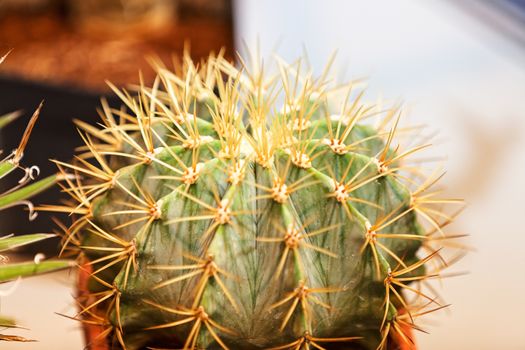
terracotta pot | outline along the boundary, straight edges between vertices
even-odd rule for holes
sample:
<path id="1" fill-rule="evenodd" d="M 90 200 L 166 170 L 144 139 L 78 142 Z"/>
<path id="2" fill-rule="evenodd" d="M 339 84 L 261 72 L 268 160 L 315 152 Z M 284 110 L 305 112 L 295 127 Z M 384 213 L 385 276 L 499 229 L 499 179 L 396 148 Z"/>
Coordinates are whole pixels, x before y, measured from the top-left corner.
<path id="1" fill-rule="evenodd" d="M 86 346 L 86 350 L 109 350 L 109 346 L 108 342 L 106 338 L 101 336 L 104 330 L 102 326 L 97 325 L 88 323 L 83 323 L 84 338 Z M 89 275 L 91 271 L 91 266 L 86 264 L 82 266 L 82 268 L 78 269 L 78 283 L 77 298 L 78 296 L 80 301 L 84 299 L 82 297 L 88 294 L 88 287 Z M 89 299 L 85 300 L 89 302 Z"/>
<path id="2" fill-rule="evenodd" d="M 85 348 L 91 350 L 110 350 L 110 346 L 108 342 L 107 338 L 100 336 L 104 330 L 102 326 L 84 323 L 83 326 L 84 331 L 85 343 L 90 345 Z M 88 292 L 88 282 L 90 270 L 89 265 L 83 265 L 86 266 L 78 271 L 78 287 L 77 296 L 85 296 Z M 393 335 L 389 341 L 389 350 L 416 350 L 416 347 L 406 344 L 399 336 Z M 407 328 L 403 330 L 412 338 L 412 329 Z"/>

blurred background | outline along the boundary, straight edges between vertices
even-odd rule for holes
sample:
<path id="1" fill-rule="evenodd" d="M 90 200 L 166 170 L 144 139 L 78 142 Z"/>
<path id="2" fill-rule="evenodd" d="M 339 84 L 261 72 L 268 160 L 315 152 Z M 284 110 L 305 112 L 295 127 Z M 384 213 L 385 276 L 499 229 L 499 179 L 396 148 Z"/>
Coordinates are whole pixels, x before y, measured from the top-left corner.
<path id="1" fill-rule="evenodd" d="M 421 350 L 446 349 L 525 349 L 524 315 L 525 311 L 525 233 L 521 223 L 525 192 L 525 1 L 521 0 L 439 0 L 420 1 L 251 0 L 0 0 L 0 54 L 14 49 L 0 69 L 0 114 L 23 108 L 26 116 L 0 136 L 3 149 L 15 147 L 29 116 L 43 98 L 45 104 L 27 153 L 26 163 L 39 165 L 45 174 L 54 171 L 47 158 L 68 159 L 79 140 L 70 119 L 75 118 L 95 122 L 99 96 L 108 94 L 107 79 L 119 86 L 137 82 L 139 68 L 148 82 L 154 77 L 146 58 L 159 57 L 166 61 L 181 53 L 186 42 L 191 46 L 191 54 L 196 59 L 224 47 L 228 57 L 234 58 L 236 50 L 259 47 L 262 57 L 270 57 L 275 52 L 290 61 L 306 53 L 314 71 L 320 72 L 332 53 L 337 50 L 336 68 L 341 78 L 367 77 L 368 81 L 367 95 L 371 101 L 380 96 L 387 101 L 403 101 L 407 112 L 405 124 L 428 125 L 427 134 L 437 133 L 427 157 L 445 157 L 446 176 L 444 181 L 450 193 L 467 199 L 468 208 L 450 230 L 470 234 L 465 243 L 475 249 L 452 269 L 468 275 L 447 279 L 438 288 L 447 302 L 452 304 L 449 310 L 429 317 L 424 327 L 431 335 L 417 334 L 417 341 Z M 73 313 L 73 277 L 65 272 L 23 281 L 16 294 L 1 298 L 1 310 L 7 314 L 21 314 L 21 322 L 32 330 L 19 333 L 39 339 L 37 344 L 0 344 L 0 349 L 82 349 L 82 335 L 78 325 L 53 313 Z M 1 233 L 51 231 L 50 218 L 42 214 L 28 229 L 26 213 L 17 210 L 1 218 Z M 56 199 L 56 193 L 51 192 L 35 201 L 48 203 Z M 55 241 L 42 248 L 51 256 L 56 249 Z"/>

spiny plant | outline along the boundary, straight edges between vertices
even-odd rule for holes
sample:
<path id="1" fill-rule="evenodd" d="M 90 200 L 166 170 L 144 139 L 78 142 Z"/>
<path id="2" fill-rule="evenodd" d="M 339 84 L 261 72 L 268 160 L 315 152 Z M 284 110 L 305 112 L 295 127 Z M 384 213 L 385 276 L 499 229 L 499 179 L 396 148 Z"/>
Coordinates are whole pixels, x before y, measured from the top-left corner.
<path id="1" fill-rule="evenodd" d="M 29 200 L 33 196 L 38 194 L 54 185 L 59 176 L 53 175 L 32 183 L 39 172 L 39 168 L 35 166 L 24 167 L 21 162 L 31 133 L 39 115 L 42 105 L 41 103 L 32 116 L 17 148 L 8 155 L 0 160 L 0 180 L 9 182 L 11 177 L 21 171 L 23 174 L 16 185 L 4 190 L 0 195 L 0 211 L 19 205 L 27 206 L 29 213 L 29 219 L 33 220 L 36 216 L 33 205 Z M 4 296 L 16 291 L 16 287 L 21 278 L 34 275 L 53 271 L 71 266 L 70 262 L 63 260 L 52 260 L 40 261 L 41 257 L 36 257 L 34 261 L 11 263 L 5 253 L 8 251 L 25 245 L 34 243 L 54 236 L 54 234 L 37 233 L 16 236 L 9 234 L 0 236 L 0 284 L 16 281 L 9 289 L 0 292 L 0 296 Z M 18 111 L 0 117 L 0 129 L 1 129 L 21 115 Z M 6 316 L 0 316 L 0 327 L 15 328 L 19 327 L 14 319 Z M 0 341 L 28 341 L 28 339 L 14 335 L 0 334 Z M 4 55 L 0 60 L 1 65 L 7 55 Z"/>
<path id="2" fill-rule="evenodd" d="M 400 108 L 387 108 L 367 103 L 357 81 L 342 85 L 333 84 L 328 68 L 317 78 L 299 61 L 289 64 L 277 59 L 277 74 L 266 74 L 261 63 L 250 69 L 241 57 L 242 69 L 237 68 L 218 54 L 196 65 L 187 55 L 172 71 L 159 64 L 157 77 L 150 88 L 141 83 L 125 91 L 110 85 L 123 103 L 123 108 L 112 108 L 103 100 L 99 128 L 77 121 L 84 144 L 72 164 L 55 161 L 66 180 L 62 187 L 74 201 L 42 209 L 71 212 L 73 221 L 65 230 L 64 247 L 79 254 L 82 273 L 89 275 L 89 291 L 79 294 L 80 312 L 73 318 L 103 327 L 102 336 L 112 339 L 111 346 L 129 349 L 147 348 L 222 349 L 308 349 L 312 348 L 387 349 L 394 336 L 412 347 L 411 328 L 421 330 L 416 321 L 419 317 L 447 306 L 424 286 L 450 264 L 440 248 L 457 235 L 446 235 L 444 229 L 456 215 L 440 209 L 447 204 L 459 204 L 461 200 L 440 197 L 440 191 L 432 189 L 441 176 L 424 177 L 416 159 L 412 164 L 408 158 L 427 145 L 404 148 L 394 145 L 396 136 L 415 142 L 423 138 L 413 134 L 418 128 L 398 128 Z"/>

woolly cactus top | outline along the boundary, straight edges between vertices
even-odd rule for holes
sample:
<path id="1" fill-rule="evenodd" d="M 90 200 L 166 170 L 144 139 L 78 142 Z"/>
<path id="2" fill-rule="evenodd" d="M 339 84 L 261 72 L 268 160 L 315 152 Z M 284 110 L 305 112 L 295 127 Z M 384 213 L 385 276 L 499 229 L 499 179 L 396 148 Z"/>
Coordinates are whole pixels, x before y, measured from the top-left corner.
<path id="1" fill-rule="evenodd" d="M 238 69 L 218 55 L 196 66 L 187 56 L 172 72 L 160 66 L 153 87 L 137 86 L 128 91 L 113 89 L 125 105 L 115 110 L 103 102 L 101 112 L 103 124 L 97 128 L 79 121 L 85 146 L 72 164 L 57 162 L 62 172 L 77 174 L 63 186 L 76 201 L 70 205 L 49 208 L 74 213 L 75 219 L 66 234 L 64 246 L 78 251 L 91 275 L 90 293 L 80 296 L 81 312 L 77 316 L 85 322 L 102 324 L 113 337 L 115 346 L 131 349 L 143 347 L 164 348 L 300 349 L 305 348 L 386 348 L 393 333 L 406 343 L 411 341 L 406 332 L 420 315 L 442 307 L 438 300 L 420 289 L 419 282 L 438 275 L 445 263 L 435 245 L 448 239 L 441 230 L 450 218 L 435 208 L 436 204 L 457 203 L 456 199 L 436 199 L 436 192 L 428 191 L 437 178 L 421 179 L 420 172 L 405 160 L 425 145 L 405 149 L 394 146 L 394 135 L 411 131 L 398 128 L 400 110 L 366 104 L 356 82 L 336 86 L 328 79 L 328 69 L 318 78 L 301 68 L 301 63 L 288 64 L 278 61 L 278 75 L 266 75 L 262 69 Z"/>

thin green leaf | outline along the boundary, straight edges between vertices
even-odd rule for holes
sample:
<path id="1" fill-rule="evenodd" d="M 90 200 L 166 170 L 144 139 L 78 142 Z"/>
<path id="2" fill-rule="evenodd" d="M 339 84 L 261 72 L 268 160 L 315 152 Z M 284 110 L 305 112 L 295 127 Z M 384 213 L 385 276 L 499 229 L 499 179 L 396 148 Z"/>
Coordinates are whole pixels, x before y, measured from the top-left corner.
<path id="1" fill-rule="evenodd" d="M 16 236 L 6 236 L 0 238 L 0 252 L 12 249 L 25 245 L 30 244 L 49 238 L 57 236 L 53 234 L 38 233 L 36 234 L 32 234 Z"/>
<path id="2" fill-rule="evenodd" d="M 30 184 L 20 189 L 0 197 L 0 210 L 16 203 L 22 201 L 26 200 L 35 195 L 36 195 L 52 186 L 57 180 L 57 175 L 51 175 L 51 176 Z"/>
<path id="3" fill-rule="evenodd" d="M 0 283 L 7 282 L 15 279 L 19 277 L 26 277 L 55 271 L 67 268 L 73 266 L 73 262 L 66 260 L 50 260 L 37 263 L 32 261 L 28 262 L 18 263 L 14 264 L 0 265 Z"/>
<path id="4" fill-rule="evenodd" d="M 9 317 L 0 315 L 0 327 L 13 328 L 20 328 L 17 324 L 15 320 Z"/>
<path id="5" fill-rule="evenodd" d="M 3 160 L 5 161 L 0 162 L 0 179 L 1 179 L 6 176 L 18 167 L 12 162 L 7 160 Z"/>
<path id="6" fill-rule="evenodd" d="M 16 111 L 4 115 L 0 117 L 0 129 L 1 129 L 16 119 L 22 114 L 21 111 Z"/>

